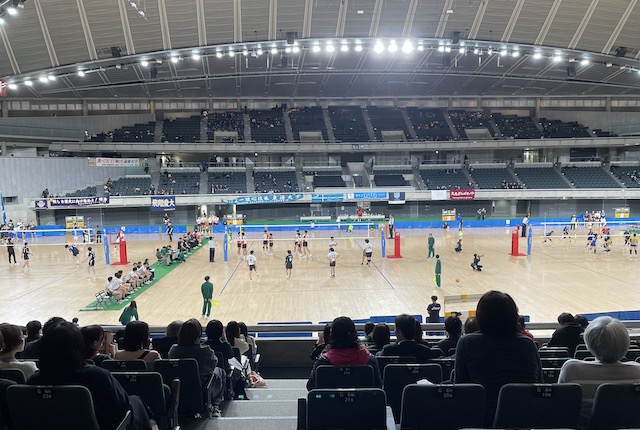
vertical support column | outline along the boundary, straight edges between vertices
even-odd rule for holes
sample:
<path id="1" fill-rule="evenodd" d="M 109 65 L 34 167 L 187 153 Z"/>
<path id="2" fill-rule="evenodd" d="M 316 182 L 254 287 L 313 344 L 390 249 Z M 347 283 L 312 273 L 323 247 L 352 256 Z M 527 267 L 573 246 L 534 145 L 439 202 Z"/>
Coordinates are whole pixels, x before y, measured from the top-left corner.
<path id="1" fill-rule="evenodd" d="M 88 116 L 88 101 L 86 100 L 82 100 L 82 116 Z"/>
<path id="2" fill-rule="evenodd" d="M 5 118 L 9 116 L 8 111 L 8 102 L 7 100 L 3 100 L 0 102 L 1 110 L 1 115 L 4 119 Z"/>
<path id="3" fill-rule="evenodd" d="M 381 257 L 384 258 L 386 257 L 386 244 L 385 229 L 381 229 Z"/>

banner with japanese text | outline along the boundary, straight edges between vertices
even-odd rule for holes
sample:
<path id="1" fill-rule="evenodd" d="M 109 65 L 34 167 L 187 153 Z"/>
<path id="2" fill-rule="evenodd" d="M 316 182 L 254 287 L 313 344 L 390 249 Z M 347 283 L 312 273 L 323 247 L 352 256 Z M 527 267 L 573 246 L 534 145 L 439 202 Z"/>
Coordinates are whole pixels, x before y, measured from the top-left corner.
<path id="1" fill-rule="evenodd" d="M 176 205 L 175 196 L 171 195 L 158 195 L 154 196 L 151 196 L 151 212 L 157 212 L 176 211 Z"/>

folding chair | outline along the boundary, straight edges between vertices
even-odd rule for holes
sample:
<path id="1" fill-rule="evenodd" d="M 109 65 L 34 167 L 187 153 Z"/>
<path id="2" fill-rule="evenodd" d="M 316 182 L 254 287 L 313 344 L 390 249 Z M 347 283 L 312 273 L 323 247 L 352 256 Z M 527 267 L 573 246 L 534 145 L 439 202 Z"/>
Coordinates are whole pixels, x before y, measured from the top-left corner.
<path id="1" fill-rule="evenodd" d="M 25 384 L 26 380 L 26 376 L 22 370 L 17 368 L 0 368 L 0 378 L 10 380 L 15 382 L 18 384 Z"/>
<path id="2" fill-rule="evenodd" d="M 542 368 L 561 368 L 565 362 L 569 360 L 569 358 L 565 357 L 561 358 L 540 358 L 541 362 Z"/>
<path id="3" fill-rule="evenodd" d="M 384 374 L 384 370 L 387 365 L 392 364 L 419 364 L 416 358 L 412 356 L 376 356 L 376 357 L 381 374 Z"/>
<path id="4" fill-rule="evenodd" d="M 318 389 L 310 391 L 307 396 L 307 402 L 306 413 L 308 430 L 335 430 L 339 429 L 350 430 L 360 429 L 387 430 L 386 415 L 386 400 L 384 391 L 378 388 L 354 388 L 352 389 Z"/>
<path id="5" fill-rule="evenodd" d="M 98 310 L 98 307 L 105 309 L 110 305 L 115 302 L 115 297 L 112 295 L 108 295 L 107 291 L 105 290 L 101 290 L 95 294 L 95 304 L 94 309 Z"/>
<path id="6" fill-rule="evenodd" d="M 139 371 L 141 372 L 147 370 L 146 364 L 144 360 L 115 360 L 110 359 L 102 361 L 101 367 L 112 372 L 129 372 L 131 371 L 135 372 Z"/>
<path id="7" fill-rule="evenodd" d="M 494 428 L 576 428 L 582 404 L 582 387 L 578 384 L 568 384 L 507 384 L 502 387 L 499 394 L 494 422 Z"/>
<path id="8" fill-rule="evenodd" d="M 177 378 L 180 382 L 180 399 L 178 411 L 183 414 L 192 414 L 198 416 L 202 416 L 211 417 L 211 395 L 213 388 L 214 375 L 203 386 L 200 376 L 198 363 L 195 359 L 190 358 L 186 359 L 162 359 L 154 361 L 154 370 L 162 375 L 164 381 L 172 381 Z"/>
<path id="9" fill-rule="evenodd" d="M 150 409 L 160 430 L 178 429 L 178 413 L 180 382 L 177 378 L 171 381 L 171 388 L 163 383 L 162 376 L 156 372 L 112 372 L 115 378 L 129 395 L 138 395 Z"/>
<path id="10" fill-rule="evenodd" d="M 402 398 L 404 387 L 410 384 L 414 384 L 420 380 L 425 379 L 434 384 L 440 384 L 442 380 L 442 371 L 439 365 L 435 364 L 390 364 L 385 367 L 383 382 L 383 389 L 386 395 L 388 404 L 392 409 L 395 420 L 398 424 L 400 417 Z"/>
<path id="11" fill-rule="evenodd" d="M 620 384 L 606 383 L 601 385 L 597 388 L 592 409 L 591 417 L 588 424 L 587 430 L 608 430 L 634 428 L 640 428 L 640 384 Z"/>
<path id="12" fill-rule="evenodd" d="M 84 386 L 43 386 L 15 385 L 7 388 L 7 399 L 10 411 L 10 416 L 16 430 L 30 430 L 57 427 L 55 428 L 78 430 L 101 430 L 96 418 L 91 392 Z M 127 412 L 115 430 L 123 430 L 129 427 L 131 419 L 131 411 Z"/>
<path id="13" fill-rule="evenodd" d="M 355 388 L 374 387 L 374 373 L 373 369 L 370 365 L 360 366 L 341 366 L 321 365 L 316 368 L 315 375 L 316 389 L 341 388 Z"/>
<path id="14" fill-rule="evenodd" d="M 455 430 L 467 427 L 479 427 L 483 425 L 484 415 L 485 393 L 482 385 L 474 384 L 439 385 L 426 385 L 410 384 L 405 387 L 403 393 L 400 420 L 400 429 L 425 430 L 436 428 L 440 430 Z M 434 416 L 439 420 L 434 427 Z"/>
<path id="15" fill-rule="evenodd" d="M 443 375 L 449 375 L 454 370 L 455 364 L 455 359 L 453 358 L 438 358 L 436 359 L 432 359 L 427 362 L 429 363 L 433 363 L 438 364 L 441 366 Z"/>

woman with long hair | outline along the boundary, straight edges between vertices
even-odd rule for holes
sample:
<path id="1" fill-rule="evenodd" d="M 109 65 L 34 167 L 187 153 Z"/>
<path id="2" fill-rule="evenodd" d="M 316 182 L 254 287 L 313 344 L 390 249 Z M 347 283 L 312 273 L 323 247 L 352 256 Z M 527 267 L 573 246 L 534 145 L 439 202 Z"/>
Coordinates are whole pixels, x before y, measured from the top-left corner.
<path id="1" fill-rule="evenodd" d="M 25 346 L 25 337 L 23 334 L 21 327 L 9 324 L 2 324 L 0 327 L 0 332 L 4 341 L 4 345 L 0 351 L 0 368 L 16 368 L 22 370 L 28 380 L 37 370 L 37 367 L 33 361 L 20 361 L 16 359 L 16 354 L 22 352 Z"/>
<path id="2" fill-rule="evenodd" d="M 120 350 L 116 353 L 114 358 L 118 360 L 134 360 L 139 359 L 144 360 L 149 369 L 154 361 L 161 358 L 159 353 L 150 347 L 150 330 L 148 324 L 142 321 L 131 321 L 125 328 L 123 342 L 123 350 Z"/>
<path id="3" fill-rule="evenodd" d="M 330 340 L 325 350 L 315 362 L 311 374 L 307 383 L 307 389 L 310 390 L 314 389 L 316 385 L 315 374 L 317 367 L 321 365 L 346 365 L 361 366 L 368 365 L 372 366 L 374 373 L 374 387 L 382 387 L 382 382 L 379 367 L 377 361 L 360 342 L 355 325 L 349 317 L 342 316 L 334 319 L 331 325 L 331 333 Z"/>

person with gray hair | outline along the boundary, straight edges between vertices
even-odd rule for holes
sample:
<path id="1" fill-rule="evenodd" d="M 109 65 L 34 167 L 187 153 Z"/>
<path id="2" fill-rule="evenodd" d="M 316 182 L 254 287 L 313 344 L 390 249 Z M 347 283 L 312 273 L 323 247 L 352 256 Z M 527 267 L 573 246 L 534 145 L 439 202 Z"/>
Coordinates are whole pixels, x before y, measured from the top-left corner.
<path id="1" fill-rule="evenodd" d="M 599 385 L 603 383 L 640 383 L 640 364 L 633 361 L 627 362 L 620 361 L 626 354 L 629 348 L 630 340 L 627 329 L 619 320 L 606 316 L 595 318 L 588 326 L 584 333 L 584 340 L 588 349 L 595 357 L 597 361 L 586 361 L 571 359 L 563 364 L 559 377 L 558 383 L 577 383 L 581 385 L 583 390 L 583 403 L 580 418 L 580 424 L 586 426 L 591 413 L 595 393 Z"/>

